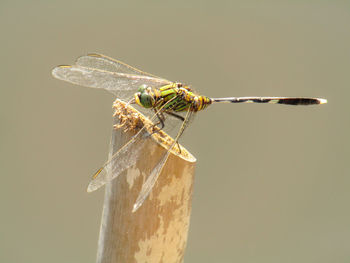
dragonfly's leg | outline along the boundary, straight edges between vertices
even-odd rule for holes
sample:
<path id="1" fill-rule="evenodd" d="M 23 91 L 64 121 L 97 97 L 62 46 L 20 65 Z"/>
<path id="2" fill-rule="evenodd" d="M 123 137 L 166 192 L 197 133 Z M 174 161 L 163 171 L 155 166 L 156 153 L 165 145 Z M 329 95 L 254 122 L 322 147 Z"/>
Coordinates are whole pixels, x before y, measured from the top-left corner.
<path id="1" fill-rule="evenodd" d="M 159 121 L 157 123 L 153 124 L 152 129 L 160 124 L 161 126 L 159 130 L 157 129 L 150 134 L 151 135 L 152 135 L 158 132 L 164 128 L 165 124 L 164 125 L 165 118 L 163 113 L 158 111 L 159 110 L 155 109 L 154 110 Z"/>
<path id="2" fill-rule="evenodd" d="M 184 121 L 184 117 L 182 117 L 182 116 L 169 111 L 164 112 L 172 116 L 181 120 L 182 121 Z"/>
<path id="3" fill-rule="evenodd" d="M 159 117 L 159 121 L 161 125 L 160 131 L 161 130 L 163 129 L 165 125 L 164 120 L 165 122 L 165 117 L 163 113 L 164 112 L 159 112 L 157 115 L 158 119 Z"/>
<path id="4" fill-rule="evenodd" d="M 135 104 L 135 98 L 133 98 L 129 101 L 128 101 L 126 105 L 127 105 L 127 106 L 131 104 Z"/>
<path id="5" fill-rule="evenodd" d="M 164 128 L 165 124 L 164 125 L 165 118 L 163 113 L 164 109 L 160 110 L 159 111 L 159 106 L 161 106 L 164 100 L 162 97 L 156 104 L 153 109 L 154 109 L 154 110 L 159 121 L 153 126 L 159 126 L 157 125 L 161 124 L 160 130 L 162 130 Z"/>
<path id="6" fill-rule="evenodd" d="M 181 148 L 179 142 L 178 141 L 176 142 L 179 152 L 180 155 L 181 153 Z"/>
<path id="7" fill-rule="evenodd" d="M 158 110 L 154 109 L 155 112 L 158 119 L 158 122 L 154 123 L 152 127 L 152 128 L 159 125 L 159 124 L 161 125 L 160 129 L 162 130 L 164 127 L 164 117 L 162 113 L 156 111 Z"/>
<path id="8" fill-rule="evenodd" d="M 182 116 L 177 114 L 170 111 L 166 111 L 164 112 L 182 121 L 182 122 L 186 119 Z M 180 155 L 181 153 L 181 148 L 179 142 L 176 142 Z"/>

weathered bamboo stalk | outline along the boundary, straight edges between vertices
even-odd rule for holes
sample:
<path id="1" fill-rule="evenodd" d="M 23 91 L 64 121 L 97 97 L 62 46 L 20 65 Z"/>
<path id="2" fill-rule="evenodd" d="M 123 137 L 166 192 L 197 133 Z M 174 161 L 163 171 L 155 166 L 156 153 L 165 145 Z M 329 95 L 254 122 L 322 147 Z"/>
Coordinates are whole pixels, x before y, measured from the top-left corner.
<path id="1" fill-rule="evenodd" d="M 191 208 L 191 202 L 195 165 L 195 158 L 181 146 L 181 154 L 176 146 L 166 163 L 151 193 L 143 204 L 136 212 L 132 212 L 134 203 L 147 176 L 166 150 L 163 144 L 170 144 L 172 139 L 162 132 L 158 132 L 149 137 L 136 164 L 131 167 L 111 182 L 106 185 L 105 195 L 97 257 L 97 263 L 139 263 L 143 262 L 154 263 L 172 263 L 183 262 L 184 253 L 186 245 Z M 133 129 L 126 132 L 119 130 L 112 133 L 110 156 L 128 141 L 137 132 Z M 115 101 L 115 107 L 119 116 L 124 114 L 122 122 L 135 122 L 135 120 L 125 120 L 125 114 L 120 111 L 123 106 L 128 112 L 136 110 L 120 101 Z M 141 122 L 148 122 L 143 118 Z"/>

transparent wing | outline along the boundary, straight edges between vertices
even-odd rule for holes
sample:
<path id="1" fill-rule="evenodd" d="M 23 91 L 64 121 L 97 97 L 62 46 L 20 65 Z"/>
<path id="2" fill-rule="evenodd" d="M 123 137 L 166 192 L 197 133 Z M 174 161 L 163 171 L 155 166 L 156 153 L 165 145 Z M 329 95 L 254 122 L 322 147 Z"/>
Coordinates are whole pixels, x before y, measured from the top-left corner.
<path id="1" fill-rule="evenodd" d="M 125 63 L 114 59 L 103 55 L 101 54 L 89 54 L 84 56 L 79 57 L 76 61 L 76 65 L 91 68 L 99 69 L 112 72 L 126 73 L 131 74 L 141 75 L 148 76 L 156 78 L 161 78 L 146 72 L 144 72 Z"/>
<path id="2" fill-rule="evenodd" d="M 133 212 L 137 211 L 137 209 L 141 206 L 148 196 L 153 188 L 170 154 L 172 149 L 178 141 L 180 137 L 183 133 L 185 129 L 188 125 L 190 119 L 193 112 L 189 110 L 188 110 L 186 114 L 185 119 L 182 124 L 181 128 L 180 128 L 178 133 L 172 144 L 166 152 L 161 158 L 160 160 L 150 174 L 143 185 L 135 203 L 133 208 Z"/>
<path id="3" fill-rule="evenodd" d="M 124 171 L 134 165 L 140 157 L 140 153 L 143 152 L 143 148 L 147 139 L 149 138 L 149 134 L 147 131 L 146 126 L 143 126 L 132 138 L 115 153 L 111 156 L 109 158 L 105 164 L 96 172 L 89 183 L 87 191 L 91 192 L 96 190 L 115 178 Z M 165 103 L 150 119 L 152 123 L 157 117 L 159 113 L 163 110 L 166 105 Z M 176 97 L 168 101 L 170 104 L 172 100 L 176 99 Z M 112 135 L 112 139 L 116 136 Z M 115 130 L 112 131 L 115 132 Z"/>
<path id="4" fill-rule="evenodd" d="M 172 83 L 164 79 L 141 75 L 125 73 L 107 71 L 99 69 L 83 67 L 78 65 L 71 66 L 59 66 L 53 69 L 52 72 L 53 76 L 59 79 L 75 84 L 87 87 L 95 88 L 99 88 L 107 90 L 112 93 L 121 98 L 126 98 L 131 94 L 126 91 L 132 91 L 136 92 L 137 89 L 140 85 L 145 84 L 156 88 L 170 83 Z M 123 92 L 128 95 L 124 96 L 123 97 Z"/>
<path id="5" fill-rule="evenodd" d="M 148 134 L 145 129 L 142 129 L 136 134 L 121 148 L 99 169 L 92 178 L 88 186 L 87 191 L 92 192 L 98 189 L 104 185 L 108 182 L 119 176 L 121 173 L 135 164 L 139 158 L 146 141 L 144 137 Z M 114 138 L 114 135 L 111 136 Z"/>

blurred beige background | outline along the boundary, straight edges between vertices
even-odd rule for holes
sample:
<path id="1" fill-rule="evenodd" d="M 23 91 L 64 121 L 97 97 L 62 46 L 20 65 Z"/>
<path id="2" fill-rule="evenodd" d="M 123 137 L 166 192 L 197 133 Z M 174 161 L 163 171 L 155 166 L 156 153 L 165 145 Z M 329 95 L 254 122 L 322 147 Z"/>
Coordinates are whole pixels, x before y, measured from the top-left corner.
<path id="1" fill-rule="evenodd" d="M 106 158 L 111 129 L 111 104 L 114 98 L 106 92 L 74 86 L 52 78 L 50 71 L 55 65 L 72 63 L 76 57 L 91 52 L 98 52 L 118 59 L 165 78 L 189 83 L 202 94 L 214 97 L 225 96 L 314 96 L 327 98 L 330 104 L 313 107 L 290 107 L 278 105 L 216 105 L 199 114 L 181 141 L 198 158 L 190 233 L 185 262 L 210 262 L 271 263 L 350 262 L 350 250 L 349 102 L 350 94 L 350 5 L 348 1 L 161 1 L 4 1 L 0 2 L 1 58 L 0 149 L 2 174 L 0 188 L 0 262 L 9 263 L 16 262 L 95 262 L 95 258 L 104 190 L 89 195 L 85 191 L 90 177 Z"/>

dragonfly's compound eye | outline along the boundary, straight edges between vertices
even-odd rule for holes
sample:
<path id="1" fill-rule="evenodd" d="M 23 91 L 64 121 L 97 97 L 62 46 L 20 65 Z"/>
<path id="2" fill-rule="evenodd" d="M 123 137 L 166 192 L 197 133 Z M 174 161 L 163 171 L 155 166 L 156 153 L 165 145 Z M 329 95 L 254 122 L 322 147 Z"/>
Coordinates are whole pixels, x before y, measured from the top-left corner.
<path id="1" fill-rule="evenodd" d="M 146 84 L 142 84 L 140 87 L 139 85 L 138 92 L 142 93 L 147 89 L 147 85 Z"/>
<path id="2" fill-rule="evenodd" d="M 153 107 L 154 103 L 154 98 L 149 94 L 145 92 L 141 93 L 139 97 L 140 101 L 140 105 L 146 108 L 150 108 Z"/>

